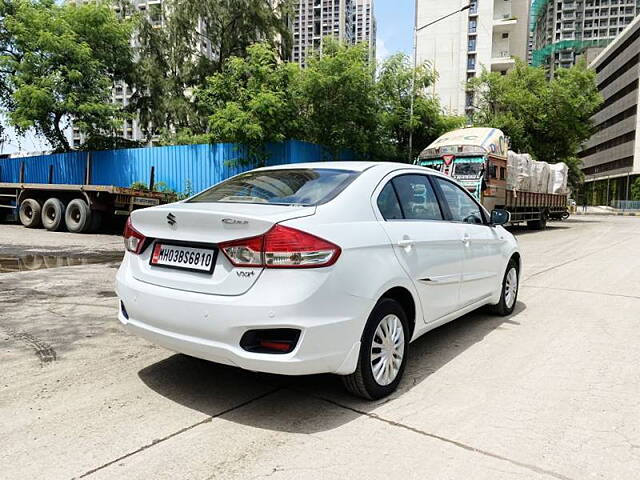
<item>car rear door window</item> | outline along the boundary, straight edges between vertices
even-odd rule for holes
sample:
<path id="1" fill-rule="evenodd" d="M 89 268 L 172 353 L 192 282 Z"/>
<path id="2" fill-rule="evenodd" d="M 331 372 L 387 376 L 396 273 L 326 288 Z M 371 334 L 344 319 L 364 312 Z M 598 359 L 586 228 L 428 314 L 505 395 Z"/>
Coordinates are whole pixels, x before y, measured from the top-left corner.
<path id="1" fill-rule="evenodd" d="M 405 220 L 442 220 L 443 216 L 436 196 L 427 175 L 407 174 L 393 178 L 392 182 L 398 197 Z"/>
<path id="2" fill-rule="evenodd" d="M 467 191 L 452 182 L 442 178 L 433 176 L 435 181 L 441 190 L 451 215 L 452 221 L 476 224 L 484 224 L 484 216 L 478 203 L 473 200 Z"/>
<path id="3" fill-rule="evenodd" d="M 399 204 L 397 196 L 392 185 L 389 181 L 378 196 L 377 204 L 381 214 L 385 220 L 397 220 L 403 218 L 402 211 Z"/>

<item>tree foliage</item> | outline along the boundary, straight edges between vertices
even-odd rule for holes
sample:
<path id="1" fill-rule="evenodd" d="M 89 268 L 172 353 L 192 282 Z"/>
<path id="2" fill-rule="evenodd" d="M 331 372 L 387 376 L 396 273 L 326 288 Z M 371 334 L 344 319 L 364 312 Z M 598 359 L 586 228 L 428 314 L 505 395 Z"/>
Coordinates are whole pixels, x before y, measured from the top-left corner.
<path id="1" fill-rule="evenodd" d="M 306 69 L 302 73 L 298 87 L 299 102 L 302 107 L 301 115 L 305 122 L 304 131 L 307 140 L 326 146 L 335 157 L 343 149 L 351 149 L 362 155 L 371 154 L 377 138 L 377 106 L 374 82 L 374 68 L 368 61 L 368 48 L 364 43 L 353 46 L 342 44 L 330 38 L 326 38 L 323 42 L 322 55 L 316 51 L 308 60 Z"/>
<path id="2" fill-rule="evenodd" d="M 249 149 L 248 160 L 254 163 L 263 163 L 266 159 L 265 142 L 281 142 L 289 138 L 300 137 L 301 124 L 298 114 L 298 102 L 294 94 L 300 71 L 297 64 L 279 62 L 275 52 L 268 44 L 256 44 L 248 48 L 246 58 L 230 57 L 225 63 L 222 71 L 209 77 L 204 87 L 196 93 L 198 108 L 207 115 L 210 140 L 214 142 L 237 142 L 246 145 Z"/>
<path id="3" fill-rule="evenodd" d="M 427 88 L 435 77 L 427 66 L 418 67 L 414 118 L 410 119 L 410 99 L 413 69 L 407 57 L 402 55 L 393 57 L 383 64 L 380 75 L 376 78 L 375 67 L 368 60 L 367 45 L 346 46 L 331 39 L 324 39 L 322 55 L 311 55 L 306 69 L 300 69 L 297 64 L 279 62 L 275 50 L 269 44 L 259 44 L 249 47 L 247 58 L 231 57 L 226 61 L 222 71 L 209 77 L 205 86 L 196 93 L 196 108 L 207 115 L 210 141 L 238 142 L 249 146 L 251 161 L 265 161 L 264 143 L 294 138 L 324 145 L 334 159 L 344 150 L 351 150 L 361 158 L 402 161 L 409 160 L 408 141 L 410 128 L 414 130 L 414 154 L 447 130 L 461 126 L 463 119 L 441 115 L 438 100 L 428 95 Z"/>
<path id="4" fill-rule="evenodd" d="M 569 164 L 572 174 L 570 179 L 574 184 L 579 181 L 579 161 L 576 157 L 582 143 L 588 139 L 592 133 L 591 117 L 603 102 L 597 88 L 595 73 L 587 68 L 584 61 L 571 68 L 558 70 L 555 77 L 548 81 L 544 69 L 531 67 L 517 59 L 515 69 L 506 75 L 485 71 L 470 83 L 475 95 L 474 125 L 501 128 L 510 139 L 513 150 L 530 153 L 539 160 L 555 163 L 563 161 Z"/>
<path id="5" fill-rule="evenodd" d="M 199 112 L 193 99 L 193 91 L 204 84 L 207 77 L 220 72 L 228 59 L 232 57 L 245 57 L 250 46 L 257 42 L 266 41 L 278 52 L 288 51 L 291 44 L 291 36 L 286 21 L 290 1 L 277 2 L 276 6 L 264 0 L 168 0 L 160 4 L 150 5 L 146 14 L 141 16 L 137 36 L 139 45 L 138 54 L 139 58 L 133 102 L 149 139 L 164 130 L 178 131 L 189 129 L 202 132 L 207 126 L 207 117 Z"/>
<path id="6" fill-rule="evenodd" d="M 437 74 L 427 62 L 414 69 L 409 56 L 399 53 L 389 57 L 381 64 L 378 75 L 377 88 L 379 107 L 379 126 L 383 140 L 382 158 L 398 159 L 402 158 L 413 159 L 431 142 L 447 131 L 464 126 L 465 118 L 441 114 L 439 102 L 437 98 L 428 94 L 428 89 L 436 80 Z M 412 88 L 414 92 L 414 115 L 410 116 Z M 409 137 L 413 130 L 412 151 L 409 151 Z"/>
<path id="7" fill-rule="evenodd" d="M 89 136 L 111 130 L 123 113 L 119 107 L 110 102 L 111 87 L 115 81 L 128 78 L 132 70 L 130 43 L 132 29 L 128 21 L 119 21 L 109 4 L 93 3 L 78 5 L 59 5 L 52 0 L 0 0 L 0 104 L 7 113 L 8 122 L 22 135 L 31 128 L 45 137 L 55 150 L 68 151 L 70 147 L 64 131 L 70 118 Z"/>
<path id="8" fill-rule="evenodd" d="M 635 180 L 631 186 L 631 200 L 636 201 L 640 201 L 640 177 L 635 179 Z"/>

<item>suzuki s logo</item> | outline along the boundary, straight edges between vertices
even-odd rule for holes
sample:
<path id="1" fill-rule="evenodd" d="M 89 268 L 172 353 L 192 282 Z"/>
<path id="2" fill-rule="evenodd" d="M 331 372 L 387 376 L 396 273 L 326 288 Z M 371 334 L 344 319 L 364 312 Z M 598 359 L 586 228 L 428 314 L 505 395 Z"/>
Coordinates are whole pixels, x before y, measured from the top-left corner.
<path id="1" fill-rule="evenodd" d="M 174 214 L 170 213 L 169 213 L 166 218 L 169 225 L 173 227 L 176 223 L 176 218 Z"/>
<path id="2" fill-rule="evenodd" d="M 220 221 L 223 223 L 229 225 L 247 225 L 249 222 L 246 220 L 241 220 L 229 218 L 225 218 Z"/>

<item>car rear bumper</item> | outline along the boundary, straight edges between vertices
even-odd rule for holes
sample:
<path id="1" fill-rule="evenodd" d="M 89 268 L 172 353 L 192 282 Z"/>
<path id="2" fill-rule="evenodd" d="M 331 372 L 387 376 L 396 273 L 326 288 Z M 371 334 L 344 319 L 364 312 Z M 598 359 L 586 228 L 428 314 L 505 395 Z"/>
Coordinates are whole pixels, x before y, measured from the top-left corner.
<path id="1" fill-rule="evenodd" d="M 362 331 L 367 318 L 374 305 L 375 301 L 346 294 L 331 288 L 332 282 L 320 281 L 310 282 L 309 272 L 274 270 L 266 270 L 251 290 L 241 296 L 222 296 L 182 291 L 149 284 L 133 278 L 124 260 L 116 279 L 116 290 L 127 312 L 126 317 L 120 309 L 119 320 L 131 332 L 165 348 L 196 357 L 249 370 L 286 375 L 300 375 L 322 373 L 350 374 L 355 370 Z M 241 336 L 250 329 L 294 328 L 302 331 L 294 351 L 286 354 L 272 354 L 249 352 L 240 347 Z"/>

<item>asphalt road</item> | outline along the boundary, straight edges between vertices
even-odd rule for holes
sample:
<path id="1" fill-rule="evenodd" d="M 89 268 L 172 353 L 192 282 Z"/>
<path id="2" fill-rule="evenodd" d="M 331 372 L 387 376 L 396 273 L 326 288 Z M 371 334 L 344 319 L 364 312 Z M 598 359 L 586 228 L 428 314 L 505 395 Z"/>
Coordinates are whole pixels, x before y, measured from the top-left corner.
<path id="1" fill-rule="evenodd" d="M 30 247 L 35 269 L 38 265 L 36 253 L 66 252 L 70 257 L 98 252 L 105 263 L 86 265 L 63 260 L 64 267 L 29 271 L 26 263 L 0 275 L 0 478 L 13 479 L 47 478 L 220 479 L 392 478 L 411 479 L 632 479 L 640 470 L 640 219 L 631 217 L 589 217 L 556 223 L 546 232 L 517 231 L 524 258 L 524 278 L 515 314 L 505 319 L 476 312 L 432 332 L 413 343 L 405 379 L 395 396 L 373 404 L 346 395 L 337 378 L 330 376 L 287 378 L 246 372 L 174 354 L 126 334 L 117 323 L 113 283 L 117 265 L 111 253 L 119 251 L 120 239 L 104 236 L 85 241 L 79 236 L 26 231 L 18 227 L 0 226 L 0 260 Z"/>

